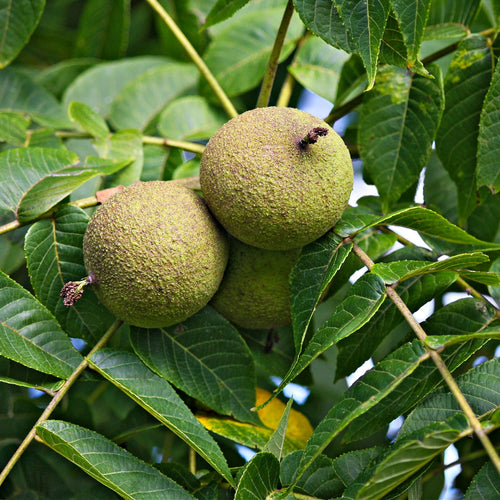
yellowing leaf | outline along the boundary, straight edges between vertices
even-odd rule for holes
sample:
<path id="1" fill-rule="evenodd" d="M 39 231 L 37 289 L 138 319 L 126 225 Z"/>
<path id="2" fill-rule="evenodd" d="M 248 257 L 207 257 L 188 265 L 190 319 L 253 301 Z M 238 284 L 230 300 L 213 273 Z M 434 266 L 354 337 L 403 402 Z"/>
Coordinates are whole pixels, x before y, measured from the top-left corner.
<path id="1" fill-rule="evenodd" d="M 302 414 L 296 410 L 291 409 L 286 432 L 286 438 L 296 441 L 303 441 L 304 445 L 312 434 L 313 429 L 308 419 Z M 274 430 L 276 429 L 278 425 L 285 408 L 285 404 L 275 397 L 273 400 L 257 413 L 264 425 Z M 261 388 L 257 388 L 256 399 L 256 407 L 266 402 L 272 396 L 269 392 Z"/>
<path id="2" fill-rule="evenodd" d="M 260 426 L 239 422 L 233 419 L 216 415 L 198 414 L 197 418 L 204 427 L 208 430 L 250 448 L 262 450 L 278 425 L 286 405 L 278 399 L 273 399 L 269 404 L 257 413 L 264 426 Z M 293 451 L 303 449 L 313 431 L 311 424 L 305 416 L 292 408 L 289 416 L 283 452 L 284 456 Z M 263 389 L 257 388 L 256 401 L 256 407 L 268 400 L 271 394 Z"/>

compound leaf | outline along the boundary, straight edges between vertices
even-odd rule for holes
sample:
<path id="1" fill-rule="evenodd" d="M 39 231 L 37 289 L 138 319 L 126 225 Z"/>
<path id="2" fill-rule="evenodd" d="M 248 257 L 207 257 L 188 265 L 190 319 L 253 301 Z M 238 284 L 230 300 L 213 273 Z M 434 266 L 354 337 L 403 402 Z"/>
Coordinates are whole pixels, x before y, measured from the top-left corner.
<path id="1" fill-rule="evenodd" d="M 151 465 L 147 464 L 119 446 L 98 433 L 70 423 L 54 420 L 48 420 L 37 426 L 37 434 L 45 444 L 78 466 L 89 475 L 128 500 L 140 500 L 164 498 L 173 498 L 181 500 L 191 500 L 195 498 L 166 476 Z"/>

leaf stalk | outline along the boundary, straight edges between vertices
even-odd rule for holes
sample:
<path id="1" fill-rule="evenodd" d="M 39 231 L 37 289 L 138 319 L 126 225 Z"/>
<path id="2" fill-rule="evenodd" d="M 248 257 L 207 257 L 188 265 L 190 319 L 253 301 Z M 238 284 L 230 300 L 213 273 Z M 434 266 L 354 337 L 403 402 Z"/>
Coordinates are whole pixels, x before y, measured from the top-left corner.
<path id="1" fill-rule="evenodd" d="M 147 0 L 151 7 L 154 9 L 182 46 L 192 61 L 197 67 L 201 74 L 215 94 L 224 109 L 230 118 L 237 117 L 238 113 L 217 80 L 212 73 L 196 50 L 172 18 L 157 0 Z"/>
<path id="2" fill-rule="evenodd" d="M 277 70 L 280 56 L 288 29 L 294 12 L 294 6 L 292 0 L 288 0 L 273 46 L 265 74 L 262 82 L 260 91 L 257 102 L 256 107 L 264 107 L 268 106 L 271 93 Z"/>

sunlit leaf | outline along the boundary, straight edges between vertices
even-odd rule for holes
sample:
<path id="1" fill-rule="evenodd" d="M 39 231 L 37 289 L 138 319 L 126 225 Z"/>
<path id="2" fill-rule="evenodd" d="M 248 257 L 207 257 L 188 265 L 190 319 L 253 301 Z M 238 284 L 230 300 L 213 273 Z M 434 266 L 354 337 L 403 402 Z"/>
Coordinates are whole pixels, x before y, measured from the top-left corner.
<path id="1" fill-rule="evenodd" d="M 248 3 L 249 0 L 217 0 L 215 4 L 212 7 L 209 13 L 207 14 L 204 26 L 206 28 L 213 25 L 218 23 L 230 17 L 238 10 Z"/>
<path id="2" fill-rule="evenodd" d="M 391 0 L 391 5 L 393 9 L 401 30 L 407 50 L 408 62 L 409 66 L 413 66 L 418 58 L 425 28 L 431 5 L 431 0 L 413 0 L 409 1 L 403 0 Z"/>
<path id="3" fill-rule="evenodd" d="M 248 462 L 243 470 L 235 495 L 235 500 L 260 500 L 266 497 L 277 488 L 279 476 L 279 461 L 272 453 L 266 452 L 261 452 L 256 455 Z"/>
<path id="4" fill-rule="evenodd" d="M 93 136 L 103 138 L 109 134 L 109 129 L 104 119 L 89 106 L 84 103 L 73 101 L 68 108 L 69 117 L 80 125 L 84 130 L 88 132 Z"/>
<path id="5" fill-rule="evenodd" d="M 316 358 L 327 349 L 341 340 L 349 336 L 368 322 L 381 306 L 386 296 L 384 284 L 380 278 L 372 274 L 368 274 L 361 277 L 350 289 L 347 296 L 335 309 L 327 321 L 315 331 L 298 360 L 292 365 L 280 384 L 279 389 L 283 389 L 285 385 L 291 381 L 300 373 Z"/>
<path id="6" fill-rule="evenodd" d="M 194 88 L 198 77 L 197 69 L 193 64 L 172 62 L 155 67 L 138 75 L 127 83 L 116 96 L 111 104 L 110 115 L 110 121 L 118 129 L 136 129 L 143 130 L 162 110 L 171 100 Z"/>
<path id="7" fill-rule="evenodd" d="M 220 449 L 216 443 L 191 412 L 167 381 L 154 374 L 133 354 L 112 349 L 105 349 L 97 352 L 91 358 L 92 365 L 104 376 L 185 441 L 232 484 L 233 480 L 225 459 Z"/>
<path id="8" fill-rule="evenodd" d="M 310 321 L 317 306 L 332 279 L 349 254 L 352 248 L 352 244 L 343 244 L 342 239 L 330 232 L 304 248 L 290 275 L 290 289 L 292 320 L 296 353 L 300 352 Z"/>
<path id="9" fill-rule="evenodd" d="M 69 338 L 63 331 L 50 312 L 24 288 L 4 274 L 0 272 L 0 354 L 5 357 L 38 371 L 62 378 L 68 378 L 82 360 L 81 356 L 71 343 Z"/>
<path id="10" fill-rule="evenodd" d="M 484 415 L 500 406 L 500 364 L 496 358 L 473 367 L 467 372 L 456 378 L 457 385 L 476 415 Z M 398 440 L 407 436 L 419 429 L 431 425 L 437 421 L 444 421 L 454 415 L 462 413 L 460 406 L 448 388 L 441 388 L 434 392 L 415 409 L 408 416 L 398 434 Z"/>
<path id="11" fill-rule="evenodd" d="M 0 141 L 4 141 L 10 143 L 21 146 L 25 143 L 27 136 L 27 129 L 30 123 L 30 120 L 24 116 L 24 113 L 18 112 L 0 112 Z"/>
<path id="12" fill-rule="evenodd" d="M 401 260 L 387 263 L 378 263 L 373 266 L 372 272 L 383 278 L 386 283 L 391 284 L 397 282 L 401 282 L 416 276 L 447 270 L 453 270 L 458 271 L 464 269 L 473 268 L 481 264 L 489 261 L 489 257 L 485 254 L 478 252 L 473 253 L 459 254 L 437 262 L 431 263 L 424 261 Z"/>
<path id="13" fill-rule="evenodd" d="M 344 493 L 344 497 L 348 499 L 376 500 L 383 497 L 425 465 L 459 438 L 461 432 L 468 427 L 468 422 L 462 414 L 443 422 L 437 422 L 426 428 L 416 435 L 411 435 L 405 440 L 398 441 L 390 447 L 383 459 L 378 461 L 376 465 L 363 472 L 361 480 L 348 487 Z"/>
<path id="14" fill-rule="evenodd" d="M 37 434 L 45 444 L 77 465 L 88 474 L 117 493 L 123 498 L 130 499 L 141 499 L 175 498 L 181 500 L 195 498 L 152 466 L 144 462 L 98 433 L 66 422 L 54 420 L 48 420 L 37 426 Z"/>
<path id="15" fill-rule="evenodd" d="M 337 88 L 342 69 L 349 56 L 345 51 L 336 48 L 327 44 L 321 39 L 317 37 L 309 37 L 299 50 L 293 64 L 289 66 L 288 70 L 294 77 L 298 81 L 305 87 L 331 102 L 335 102 L 337 98 Z"/>
<path id="16" fill-rule="evenodd" d="M 75 190 L 89 180 L 100 175 L 108 175 L 120 170 L 130 163 L 130 159 L 120 160 L 111 160 L 88 157 L 83 165 L 63 167 L 53 172 L 47 174 L 43 177 L 25 192 L 19 202 L 17 209 L 17 217 L 20 222 L 28 222 L 38 217 L 46 212 L 69 195 Z"/>
<path id="17" fill-rule="evenodd" d="M 168 61 L 165 58 L 157 56 L 143 56 L 141 57 L 129 58 L 97 64 L 81 74 L 69 85 L 64 93 L 62 101 L 66 110 L 72 101 L 76 101 L 85 103 L 101 116 L 107 118 L 109 115 L 111 104 L 115 98 L 127 84 L 131 80 L 141 74 L 156 67 L 163 65 Z"/>
<path id="18" fill-rule="evenodd" d="M 207 100 L 200 96 L 186 96 L 173 101 L 166 106 L 159 117 L 157 127 L 160 134 L 168 139 L 183 140 L 209 139 L 227 120 L 226 115 L 219 109 L 207 102 Z"/>
<path id="19" fill-rule="evenodd" d="M 107 183 L 107 187 L 122 185 L 127 186 L 140 179 L 142 173 L 144 162 L 144 157 L 142 139 L 142 134 L 137 130 L 121 130 L 110 136 L 96 140 L 95 146 L 99 154 L 102 158 L 107 158 L 112 159 L 118 163 L 123 163 L 123 159 L 128 159 L 128 165 L 111 178 Z"/>
<path id="20" fill-rule="evenodd" d="M 239 95 L 258 85 L 264 75 L 275 38 L 283 13 L 283 8 L 271 8 L 248 13 L 243 15 L 227 25 L 210 44 L 204 55 L 205 62 L 228 95 L 232 96 Z M 294 43 L 301 35 L 303 27 L 298 18 L 294 18 L 290 24 L 286 37 L 284 46 L 279 59 L 284 60 L 291 52 Z M 208 92 L 206 84 L 202 83 L 204 93 Z"/>

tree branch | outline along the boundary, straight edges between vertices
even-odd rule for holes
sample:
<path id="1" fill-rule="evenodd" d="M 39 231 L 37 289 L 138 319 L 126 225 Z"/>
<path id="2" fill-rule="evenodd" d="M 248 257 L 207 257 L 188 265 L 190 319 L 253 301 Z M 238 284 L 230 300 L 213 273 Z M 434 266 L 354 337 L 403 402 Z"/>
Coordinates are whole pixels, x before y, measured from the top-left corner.
<path id="1" fill-rule="evenodd" d="M 431 358 L 435 364 L 444 380 L 467 418 L 471 427 L 481 442 L 483 446 L 500 475 L 500 458 L 480 422 L 461 391 L 451 373 L 438 352 L 428 347 L 425 343 L 427 335 L 419 323 L 394 288 L 394 286 L 386 286 L 386 293 L 401 313 L 414 332 L 418 339 L 422 341 Z M 353 241 L 353 251 L 363 264 L 371 271 L 374 263 L 368 255 Z"/>

